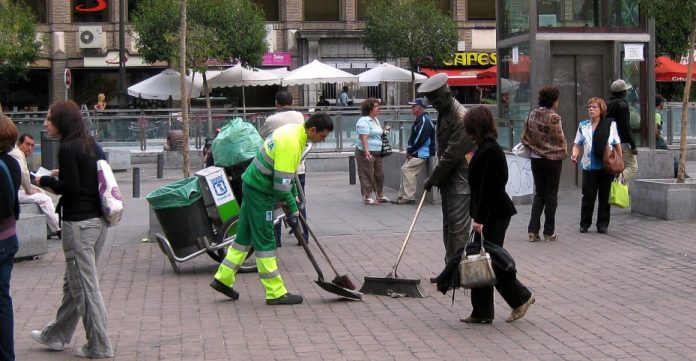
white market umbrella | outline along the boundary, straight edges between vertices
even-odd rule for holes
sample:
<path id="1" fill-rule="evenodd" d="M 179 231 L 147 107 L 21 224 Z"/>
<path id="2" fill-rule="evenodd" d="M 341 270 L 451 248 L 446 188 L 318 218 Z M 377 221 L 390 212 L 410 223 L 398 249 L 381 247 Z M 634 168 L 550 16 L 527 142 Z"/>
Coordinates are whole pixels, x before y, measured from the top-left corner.
<path id="1" fill-rule="evenodd" d="M 222 72 L 217 76 L 208 82 L 208 86 L 211 88 L 238 87 L 242 87 L 243 103 L 244 112 L 246 113 L 245 100 L 245 86 L 264 86 L 280 84 L 281 83 L 281 79 L 280 75 L 267 71 L 259 69 L 243 67 L 240 63 L 234 66 Z"/>
<path id="2" fill-rule="evenodd" d="M 358 78 L 357 76 L 344 71 L 316 60 L 312 61 L 312 62 L 294 70 L 282 77 L 282 85 L 286 86 L 297 85 L 331 83 L 358 83 Z"/>
<path id="3" fill-rule="evenodd" d="M 383 63 L 358 75 L 360 86 L 376 86 L 383 82 L 388 82 L 407 83 L 411 82 L 411 71 L 387 63 Z M 414 73 L 415 83 L 421 83 L 427 79 L 427 77 L 418 73 Z"/>
<path id="4" fill-rule="evenodd" d="M 165 100 L 170 97 L 174 100 L 181 100 L 181 95 L 180 74 L 176 70 L 170 69 L 166 69 L 158 74 L 133 85 L 128 88 L 128 94 L 135 97 L 140 97 L 146 99 L 154 99 Z M 195 73 L 192 85 L 191 76 L 186 76 L 186 84 L 189 89 L 190 98 L 201 96 L 203 85 L 202 73 Z"/>

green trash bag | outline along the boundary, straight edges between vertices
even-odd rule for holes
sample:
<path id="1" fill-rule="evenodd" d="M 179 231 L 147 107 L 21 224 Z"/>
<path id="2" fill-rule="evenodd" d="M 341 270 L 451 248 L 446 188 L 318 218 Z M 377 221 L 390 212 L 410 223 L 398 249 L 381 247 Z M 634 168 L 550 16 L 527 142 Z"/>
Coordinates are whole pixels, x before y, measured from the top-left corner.
<path id="1" fill-rule="evenodd" d="M 254 157 L 262 144 L 263 140 L 256 129 L 252 124 L 245 122 L 240 118 L 235 118 L 224 126 L 213 142 L 212 147 L 212 152 L 216 166 L 223 167 L 229 167 L 243 162 Z"/>
<path id="2" fill-rule="evenodd" d="M 202 197 L 197 176 L 193 176 L 188 178 L 182 179 L 156 189 L 147 195 L 146 198 L 148 202 L 153 209 L 175 208 L 182 208 L 190 205 L 197 201 Z"/>

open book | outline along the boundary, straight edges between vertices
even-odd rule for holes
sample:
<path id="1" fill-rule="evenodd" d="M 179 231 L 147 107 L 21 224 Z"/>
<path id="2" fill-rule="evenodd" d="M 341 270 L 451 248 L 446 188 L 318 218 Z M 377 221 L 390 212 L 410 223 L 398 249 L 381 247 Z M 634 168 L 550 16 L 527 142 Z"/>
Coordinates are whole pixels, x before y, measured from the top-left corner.
<path id="1" fill-rule="evenodd" d="M 32 176 L 37 177 L 46 176 L 50 176 L 51 172 L 51 171 L 43 167 L 41 167 L 35 172 L 30 172 Z"/>

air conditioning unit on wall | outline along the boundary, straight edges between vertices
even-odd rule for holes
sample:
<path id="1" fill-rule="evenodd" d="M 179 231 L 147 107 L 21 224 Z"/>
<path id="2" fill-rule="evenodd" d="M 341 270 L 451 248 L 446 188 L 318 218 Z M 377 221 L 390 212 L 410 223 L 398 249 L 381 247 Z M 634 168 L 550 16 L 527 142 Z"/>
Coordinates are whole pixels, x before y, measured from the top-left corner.
<path id="1" fill-rule="evenodd" d="M 78 26 L 78 45 L 80 49 L 93 48 L 104 48 L 104 36 L 103 31 L 101 26 Z"/>

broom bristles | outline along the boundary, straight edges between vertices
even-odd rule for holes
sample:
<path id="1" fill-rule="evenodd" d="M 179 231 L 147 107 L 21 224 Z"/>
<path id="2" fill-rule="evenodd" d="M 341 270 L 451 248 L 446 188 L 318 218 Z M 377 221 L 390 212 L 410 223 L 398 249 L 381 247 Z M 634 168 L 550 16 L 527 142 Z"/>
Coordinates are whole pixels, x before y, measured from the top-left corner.
<path id="1" fill-rule="evenodd" d="M 350 279 L 347 275 L 339 275 L 341 276 L 336 276 L 336 278 L 331 282 L 343 288 L 351 290 L 356 290 L 357 287 L 355 285 Z"/>

